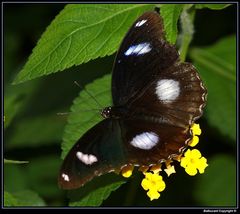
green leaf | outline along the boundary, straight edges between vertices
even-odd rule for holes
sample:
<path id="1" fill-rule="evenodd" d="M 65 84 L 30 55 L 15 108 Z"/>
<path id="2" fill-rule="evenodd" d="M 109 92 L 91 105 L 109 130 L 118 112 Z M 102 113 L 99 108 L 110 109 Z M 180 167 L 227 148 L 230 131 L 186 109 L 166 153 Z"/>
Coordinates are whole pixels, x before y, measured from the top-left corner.
<path id="1" fill-rule="evenodd" d="M 164 29 L 166 33 L 166 38 L 170 44 L 175 44 L 177 38 L 178 32 L 177 25 L 179 17 L 183 8 L 184 4 L 162 4 L 160 13 L 163 18 L 164 24 Z"/>
<path id="2" fill-rule="evenodd" d="M 7 128 L 10 124 L 13 119 L 17 113 L 17 112 L 22 104 L 24 100 L 23 98 L 24 98 L 21 94 L 15 93 L 17 94 L 8 94 L 8 95 L 4 97 L 4 128 Z"/>
<path id="3" fill-rule="evenodd" d="M 26 179 L 29 187 L 33 190 L 39 193 L 42 197 L 47 198 L 57 198 L 63 194 L 64 192 L 58 186 L 57 182 L 57 178 L 59 171 L 61 162 L 59 158 L 59 154 L 53 155 L 51 155 L 44 153 L 40 156 L 36 158 L 31 159 L 30 163 L 26 165 L 26 169 L 25 167 L 24 172 L 25 173 L 27 177 Z"/>
<path id="4" fill-rule="evenodd" d="M 10 192 L 16 192 L 24 190 L 29 188 L 28 185 L 28 180 L 27 182 L 28 177 L 26 174 L 26 169 L 27 165 L 31 164 L 31 162 L 28 164 L 8 164 L 4 166 L 4 190 Z"/>
<path id="5" fill-rule="evenodd" d="M 111 99 L 110 88 L 111 80 L 110 82 L 111 75 L 106 75 L 103 77 L 98 79 L 91 83 L 86 86 L 86 90 L 81 91 L 78 97 L 74 100 L 73 105 L 71 108 L 71 112 L 68 119 L 68 123 L 65 128 L 64 133 L 62 147 L 62 158 L 64 158 L 67 153 L 76 142 L 86 131 L 92 127 L 97 123 L 103 119 L 99 113 L 99 112 L 103 107 L 111 105 Z M 96 102 L 86 91 L 87 90 L 102 106 L 98 106 Z"/>
<path id="6" fill-rule="evenodd" d="M 34 118 L 30 118 L 24 119 L 19 122 L 14 130 L 13 130 L 6 143 L 6 147 L 9 149 L 10 148 L 35 147 L 42 145 L 49 145 L 61 141 L 62 135 L 66 121 L 61 119 L 63 118 L 59 115 L 55 115 L 57 114 L 56 113 L 45 115 L 44 115 Z"/>
<path id="7" fill-rule="evenodd" d="M 236 160 L 230 156 L 224 155 L 218 155 L 213 158 L 208 160 L 209 165 L 206 169 L 204 174 L 197 177 L 197 185 L 194 191 L 194 195 L 199 204 L 203 206 L 236 206 L 236 192 L 237 188 L 236 183 Z"/>
<path id="8" fill-rule="evenodd" d="M 38 194 L 32 191 L 28 190 L 23 190 L 25 191 L 22 191 L 14 193 L 10 193 L 5 191 L 4 194 L 4 206 L 46 206 L 46 205 L 42 198 L 40 198 Z"/>
<path id="9" fill-rule="evenodd" d="M 12 160 L 4 159 L 4 164 L 19 164 L 30 163 L 28 161 L 24 161 Z"/>
<path id="10" fill-rule="evenodd" d="M 4 127 L 5 129 L 9 126 L 16 115 L 23 109 L 24 105 L 26 105 L 28 99 L 29 99 L 39 86 L 39 81 L 34 81 L 34 82 L 22 84 L 18 86 L 16 86 L 8 85 L 4 93 Z"/>
<path id="11" fill-rule="evenodd" d="M 71 108 L 71 112 L 69 116 L 68 123 L 65 129 L 62 146 L 62 157 L 64 158 L 67 153 L 76 142 L 86 131 L 92 127 L 97 123 L 103 119 L 99 113 L 100 108 L 111 105 L 111 96 L 110 92 L 111 76 L 106 74 L 104 77 L 98 79 L 91 83 L 86 86 L 86 90 L 81 91 L 79 97 L 76 98 L 72 107 Z M 106 174 L 96 178 L 77 191 L 78 192 L 76 197 L 70 196 L 71 201 L 70 206 L 97 206 L 101 204 L 103 200 L 107 198 L 110 194 L 113 191 L 119 187 L 124 183 L 118 176 L 110 174 Z M 101 107 L 97 105 L 96 101 L 86 92 L 89 92 L 101 105 Z"/>
<path id="12" fill-rule="evenodd" d="M 117 49 L 123 37 L 135 19 L 146 10 L 152 9 L 155 5 L 133 4 L 70 4 L 65 7 L 49 26 L 42 36 L 37 45 L 34 49 L 26 64 L 13 83 L 15 84 L 60 71 L 61 71 L 74 65 L 79 65 L 88 62 L 89 60 L 113 54 Z"/>
<path id="13" fill-rule="evenodd" d="M 112 191 L 114 191 L 120 187 L 120 186 L 126 182 L 123 178 L 118 175 L 111 173 L 96 178 L 88 183 L 84 186 L 77 190 L 71 191 L 69 193 L 70 202 L 69 206 L 97 206 L 101 205 L 103 201 L 107 198 L 108 198 Z"/>
<path id="14" fill-rule="evenodd" d="M 232 4 L 195 4 L 195 8 L 198 9 L 208 8 L 214 10 L 220 10 L 225 8 L 231 5 Z"/>
<path id="15" fill-rule="evenodd" d="M 54 198 L 56 199 L 64 196 L 64 191 L 59 188 L 57 184 L 57 178 L 59 171 L 61 162 L 59 158 L 59 154 L 49 155 L 49 150 L 42 149 L 33 154 L 34 156 L 40 155 L 35 158 L 33 156 L 28 164 L 8 164 L 4 166 L 4 190 L 5 190 L 11 193 L 20 192 L 25 190 L 30 189 L 36 192 L 40 195 L 45 198 Z M 48 203 L 52 203 L 52 201 Z"/>
<path id="16" fill-rule="evenodd" d="M 9 193 L 10 192 L 4 191 L 4 206 L 17 206 L 17 199 L 13 198 L 15 197 Z"/>
<path id="17" fill-rule="evenodd" d="M 235 140 L 236 138 L 236 36 L 230 36 L 219 41 L 215 44 L 209 47 L 193 48 L 190 52 L 190 57 L 194 60 L 194 65 L 198 68 L 199 72 L 205 83 L 208 90 L 208 99 L 206 109 L 204 114 L 207 118 L 210 125 L 219 129 L 221 133 Z"/>

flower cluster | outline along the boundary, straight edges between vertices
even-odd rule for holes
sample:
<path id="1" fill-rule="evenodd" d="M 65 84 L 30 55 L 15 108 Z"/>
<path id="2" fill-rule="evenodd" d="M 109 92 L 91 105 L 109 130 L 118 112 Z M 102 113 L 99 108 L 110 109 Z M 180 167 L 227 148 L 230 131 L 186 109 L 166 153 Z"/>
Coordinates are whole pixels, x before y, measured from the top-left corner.
<path id="1" fill-rule="evenodd" d="M 146 172 L 145 174 L 145 178 L 143 179 L 141 184 L 144 190 L 148 191 L 147 194 L 149 196 L 150 200 L 157 199 L 160 197 L 160 193 L 158 192 L 162 192 L 165 188 L 166 186 L 164 180 L 163 182 L 162 176 L 157 173 Z"/>
<path id="2" fill-rule="evenodd" d="M 193 176 L 197 174 L 197 170 L 202 174 L 207 166 L 208 166 L 207 161 L 207 159 L 201 156 L 201 154 L 199 150 L 195 149 L 191 150 L 189 149 L 185 152 L 184 157 L 181 158 L 181 162 L 180 165 L 185 168 L 186 173 L 187 173 L 191 176 Z"/>
<path id="3" fill-rule="evenodd" d="M 163 167 L 162 163 L 157 165 L 154 165 L 150 167 L 146 166 L 141 166 L 139 169 L 145 177 L 141 183 L 142 188 L 147 191 L 147 195 L 151 201 L 160 197 L 160 193 L 165 189 L 166 185 L 161 174 L 159 173 L 163 172 L 162 167 Z M 198 171 L 200 174 L 204 173 L 205 169 L 208 165 L 207 163 L 207 159 L 202 156 L 199 150 L 195 149 L 191 150 L 189 149 L 182 155 L 180 155 L 174 159 L 179 161 L 181 167 L 185 168 L 185 172 L 191 176 L 196 175 Z M 193 124 L 191 127 L 191 131 L 193 136 L 191 141 L 190 141 L 188 146 L 193 147 L 197 145 L 199 141 L 199 135 L 201 134 L 201 130 L 199 124 Z M 164 165 L 164 170 L 168 177 L 172 174 L 176 173 L 173 163 L 172 165 L 173 160 L 167 160 Z M 121 172 L 124 177 L 131 177 L 134 167 L 132 165 L 128 165 L 123 168 Z"/>
<path id="4" fill-rule="evenodd" d="M 193 176 L 197 174 L 197 170 L 202 174 L 207 166 L 208 166 L 207 161 L 207 159 L 203 157 L 202 156 L 199 150 L 195 149 L 191 150 L 189 149 L 184 153 L 184 157 L 181 158 L 180 164 L 190 176 Z M 202 134 L 201 133 L 201 130 L 199 124 L 193 124 L 192 128 L 191 126 L 191 132 L 192 130 L 193 137 L 189 144 L 189 146 L 193 147 L 197 145 L 199 141 L 199 139 L 198 135 Z"/>

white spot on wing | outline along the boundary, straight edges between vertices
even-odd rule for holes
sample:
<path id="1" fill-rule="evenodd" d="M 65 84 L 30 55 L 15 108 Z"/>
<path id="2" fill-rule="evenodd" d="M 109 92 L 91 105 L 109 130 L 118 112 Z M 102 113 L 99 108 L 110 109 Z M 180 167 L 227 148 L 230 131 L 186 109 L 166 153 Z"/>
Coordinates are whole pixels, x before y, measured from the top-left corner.
<path id="1" fill-rule="evenodd" d="M 152 148 L 158 143 L 159 139 L 158 135 L 153 132 L 145 132 L 143 133 L 138 135 L 134 137 L 130 143 L 132 146 L 142 149 L 146 150 L 150 150 Z"/>
<path id="2" fill-rule="evenodd" d="M 141 55 L 147 53 L 151 51 L 150 43 L 141 43 L 137 45 L 133 45 L 129 47 L 127 51 L 126 50 L 124 54 L 127 56 L 136 54 L 137 55 Z"/>
<path id="3" fill-rule="evenodd" d="M 62 172 L 62 177 L 65 181 L 69 182 L 69 180 L 70 180 L 68 175 L 63 173 Z"/>
<path id="4" fill-rule="evenodd" d="M 159 99 L 164 102 L 167 103 L 169 103 L 173 101 L 178 97 L 180 93 L 180 89 L 179 82 L 172 79 L 162 79 L 157 82 L 156 91 L 156 93 Z"/>
<path id="5" fill-rule="evenodd" d="M 138 21 L 135 25 L 135 27 L 139 27 L 143 25 L 145 23 L 146 23 L 147 20 L 140 20 L 142 21 Z"/>
<path id="6" fill-rule="evenodd" d="M 89 165 L 93 164 L 93 163 L 98 161 L 96 156 L 95 156 L 91 154 L 85 154 L 79 151 L 76 153 L 77 158 L 82 162 L 87 165 Z"/>

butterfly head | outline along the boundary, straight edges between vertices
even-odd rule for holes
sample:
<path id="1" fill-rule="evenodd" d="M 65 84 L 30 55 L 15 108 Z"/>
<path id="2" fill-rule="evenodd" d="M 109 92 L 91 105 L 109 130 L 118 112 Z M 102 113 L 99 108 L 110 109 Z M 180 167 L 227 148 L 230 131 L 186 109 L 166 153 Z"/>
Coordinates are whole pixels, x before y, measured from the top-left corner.
<path id="1" fill-rule="evenodd" d="M 110 107 L 104 107 L 106 108 L 102 109 L 101 114 L 103 118 L 110 118 L 111 117 L 111 113 L 112 107 L 108 106 Z"/>

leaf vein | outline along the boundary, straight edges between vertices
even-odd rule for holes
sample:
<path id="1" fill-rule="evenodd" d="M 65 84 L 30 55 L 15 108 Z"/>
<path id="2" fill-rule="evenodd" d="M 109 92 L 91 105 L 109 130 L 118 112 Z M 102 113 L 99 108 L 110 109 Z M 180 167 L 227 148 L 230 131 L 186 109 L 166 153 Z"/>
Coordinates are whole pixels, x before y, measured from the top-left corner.
<path id="1" fill-rule="evenodd" d="M 29 73 L 38 66 L 50 55 L 62 44 L 62 42 L 70 36 L 78 32 L 78 31 L 93 27 L 99 24 L 100 24 L 104 23 L 112 18 L 124 13 L 136 8 L 142 7 L 144 5 L 140 4 L 139 5 L 135 5 L 132 7 L 127 8 L 115 13 L 114 14 L 107 17 L 99 21 L 94 23 L 87 26 L 82 27 L 78 28 L 67 35 L 60 41 L 56 45 L 54 49 L 53 47 L 53 50 L 49 52 L 49 54 L 47 55 L 41 60 L 37 63 L 30 69 L 29 69 L 28 73 Z M 34 59 L 35 58 L 31 59 L 34 60 Z"/>

